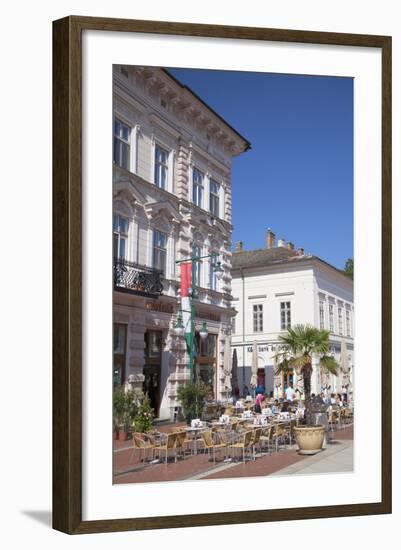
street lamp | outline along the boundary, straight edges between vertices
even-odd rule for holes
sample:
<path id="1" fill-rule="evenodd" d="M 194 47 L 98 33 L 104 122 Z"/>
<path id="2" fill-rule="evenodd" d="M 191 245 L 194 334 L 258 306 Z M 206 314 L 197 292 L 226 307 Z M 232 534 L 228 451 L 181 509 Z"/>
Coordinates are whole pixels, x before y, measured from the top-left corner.
<path id="1" fill-rule="evenodd" d="M 185 328 L 182 322 L 182 316 L 183 315 L 179 314 L 177 320 L 177 321 L 174 327 L 174 334 L 179 337 L 184 335 Z"/>
<path id="2" fill-rule="evenodd" d="M 201 330 L 200 328 L 199 334 L 202 340 L 205 341 L 208 336 L 208 330 L 206 324 L 206 322 L 203 322 L 202 325 Z"/>

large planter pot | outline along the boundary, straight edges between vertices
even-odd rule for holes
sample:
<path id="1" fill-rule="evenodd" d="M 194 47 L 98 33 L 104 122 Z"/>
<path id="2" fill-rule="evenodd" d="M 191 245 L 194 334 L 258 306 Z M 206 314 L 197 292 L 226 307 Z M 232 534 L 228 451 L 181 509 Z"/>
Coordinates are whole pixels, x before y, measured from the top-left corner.
<path id="1" fill-rule="evenodd" d="M 127 441 L 128 439 L 128 432 L 125 430 L 121 430 L 121 428 L 118 432 L 118 440 L 121 441 Z"/>
<path id="2" fill-rule="evenodd" d="M 294 431 L 297 443 L 299 447 L 299 454 L 312 455 L 322 451 L 323 444 L 325 435 L 325 427 L 321 425 L 315 425 L 313 426 L 298 426 L 294 428 Z"/>

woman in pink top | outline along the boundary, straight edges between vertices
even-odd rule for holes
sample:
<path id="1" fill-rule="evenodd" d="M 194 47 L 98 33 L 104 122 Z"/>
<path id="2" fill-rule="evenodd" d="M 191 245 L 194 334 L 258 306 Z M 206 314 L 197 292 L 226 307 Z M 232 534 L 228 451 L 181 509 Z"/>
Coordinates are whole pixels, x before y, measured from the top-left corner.
<path id="1" fill-rule="evenodd" d="M 255 400 L 255 412 L 257 413 L 261 413 L 261 404 L 265 399 L 265 398 L 264 394 L 259 393 L 256 397 Z"/>

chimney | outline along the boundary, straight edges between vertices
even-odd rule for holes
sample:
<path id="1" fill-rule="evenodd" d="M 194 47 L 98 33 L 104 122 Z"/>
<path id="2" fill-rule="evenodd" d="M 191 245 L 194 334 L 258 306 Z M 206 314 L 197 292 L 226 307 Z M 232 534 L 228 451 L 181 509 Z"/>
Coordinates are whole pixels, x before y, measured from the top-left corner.
<path id="1" fill-rule="evenodd" d="M 293 249 L 294 251 L 294 244 L 292 242 L 288 242 L 287 245 L 287 249 L 292 251 Z"/>
<path id="2" fill-rule="evenodd" d="M 285 247 L 285 239 L 282 238 L 278 240 L 278 247 Z"/>
<path id="3" fill-rule="evenodd" d="M 271 231 L 270 227 L 267 231 L 266 236 L 266 248 L 270 249 L 275 247 L 275 234 Z"/>
<path id="4" fill-rule="evenodd" d="M 243 250 L 243 241 L 239 241 L 236 243 L 235 252 L 242 252 Z"/>

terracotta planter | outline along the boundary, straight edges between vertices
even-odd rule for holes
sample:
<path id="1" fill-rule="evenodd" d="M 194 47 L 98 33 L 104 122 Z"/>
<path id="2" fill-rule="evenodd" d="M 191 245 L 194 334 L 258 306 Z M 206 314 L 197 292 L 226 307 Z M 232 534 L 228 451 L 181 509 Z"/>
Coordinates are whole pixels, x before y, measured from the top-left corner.
<path id="1" fill-rule="evenodd" d="M 323 444 L 325 435 L 325 427 L 321 425 L 315 425 L 313 426 L 299 426 L 294 428 L 294 431 L 297 443 L 299 447 L 299 454 L 312 455 L 322 451 Z"/>
<path id="2" fill-rule="evenodd" d="M 128 439 L 128 433 L 127 431 L 119 430 L 118 433 L 118 440 L 121 441 L 127 441 Z"/>

